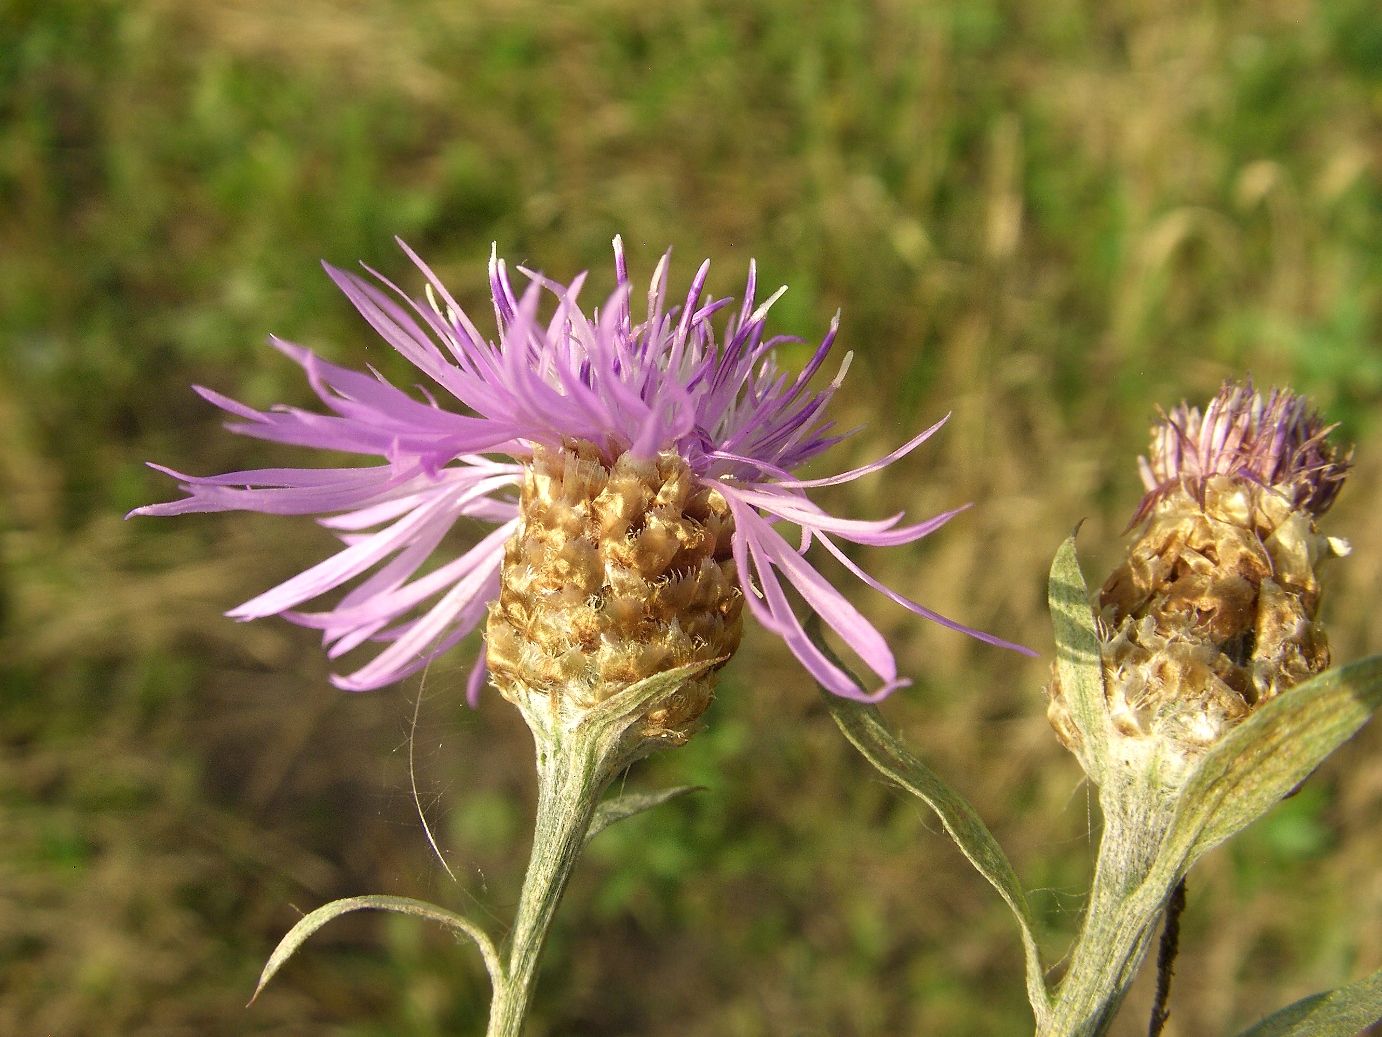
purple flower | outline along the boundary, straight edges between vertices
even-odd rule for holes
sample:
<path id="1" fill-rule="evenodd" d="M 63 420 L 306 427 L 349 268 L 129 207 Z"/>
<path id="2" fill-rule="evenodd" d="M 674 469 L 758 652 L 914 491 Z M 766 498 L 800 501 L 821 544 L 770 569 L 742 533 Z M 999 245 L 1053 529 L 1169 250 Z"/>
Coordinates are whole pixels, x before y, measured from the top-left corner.
<path id="1" fill-rule="evenodd" d="M 1306 399 L 1286 389 L 1274 389 L 1266 396 L 1256 391 L 1250 379 L 1243 383 L 1225 382 L 1203 412 L 1182 402 L 1152 428 L 1150 457 L 1139 457 L 1139 471 L 1147 492 L 1128 528 L 1136 527 L 1169 492 L 1182 485 L 1190 495 L 1203 503 L 1206 480 L 1218 475 L 1241 479 L 1279 494 L 1289 505 L 1321 516 L 1333 503 L 1347 474 L 1351 454 L 1340 454 L 1326 439 L 1335 426 L 1325 424 Z"/>
<path id="2" fill-rule="evenodd" d="M 874 521 L 841 518 L 819 508 L 806 491 L 849 481 L 884 468 L 929 439 L 945 418 L 871 464 L 827 478 L 798 479 L 793 471 L 844 438 L 823 415 L 849 365 L 848 353 L 834 379 L 820 392 L 807 388 L 835 345 L 838 315 L 800 374 L 779 373 L 773 351 L 792 337 L 765 335 L 767 313 L 785 287 L 759 304 L 752 262 L 742 301 L 702 298 L 710 263 L 702 263 L 681 305 L 667 304 L 667 254 L 653 273 L 643 321 L 635 322 L 622 243 L 614 240 L 617 289 L 589 316 L 577 304 L 585 275 L 565 286 L 521 267 L 529 286 L 516 293 L 504 263 L 491 254 L 490 286 L 500 337 L 488 342 L 427 266 L 404 246 L 427 280 L 425 300 L 414 300 L 376 272 L 374 282 L 326 265 L 327 272 L 376 331 L 433 382 L 412 395 L 381 378 L 327 363 L 309 350 L 274 338 L 272 344 L 301 366 L 329 414 L 282 406 L 262 412 L 198 386 L 197 393 L 234 416 L 231 431 L 278 442 L 376 456 L 383 463 L 359 468 L 279 468 L 197 477 L 159 468 L 179 480 L 187 498 L 137 509 L 133 514 L 163 515 L 232 510 L 317 515 L 345 544 L 338 553 L 228 613 L 242 621 L 275 614 L 321 631 L 331 659 L 372 640 L 387 646 L 356 671 L 332 680 L 345 690 L 375 689 L 411 674 L 478 627 L 497 594 L 505 544 L 519 527 L 517 489 L 535 448 L 593 443 L 607 464 L 626 453 L 638 459 L 673 450 L 727 501 L 734 521 L 733 559 L 750 610 L 765 627 L 782 637 L 814 678 L 837 695 L 873 701 L 906 684 L 883 637 L 803 555 L 815 541 L 870 587 L 921 616 L 994 645 L 1029 651 L 957 623 L 882 585 L 851 558 L 840 542 L 886 547 L 915 541 L 941 526 L 963 507 L 905 526 L 901 514 Z M 788 600 L 784 580 L 853 649 L 881 682 L 875 691 L 862 689 L 812 644 Z M 423 571 L 450 529 L 463 517 L 495 526 L 469 551 Z M 359 579 L 333 607 L 303 612 L 303 605 Z M 472 671 L 468 697 L 477 697 L 485 672 L 483 656 Z M 782 523 L 800 528 L 795 545 L 778 530 Z M 538 311 L 549 294 L 556 308 L 545 320 Z M 723 319 L 722 341 L 713 329 Z"/>

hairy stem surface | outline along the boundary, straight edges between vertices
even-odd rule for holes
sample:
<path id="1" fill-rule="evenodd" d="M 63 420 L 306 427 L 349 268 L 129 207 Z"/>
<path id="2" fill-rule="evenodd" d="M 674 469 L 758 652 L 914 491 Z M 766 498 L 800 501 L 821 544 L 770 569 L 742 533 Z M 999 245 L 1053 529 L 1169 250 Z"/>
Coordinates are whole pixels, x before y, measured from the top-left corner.
<path id="1" fill-rule="evenodd" d="M 538 802 L 533 844 L 510 941 L 504 980 L 496 985 L 487 1037 L 518 1037 L 533 996 L 540 957 L 555 913 L 579 858 L 593 814 L 607 780 L 597 746 L 573 736 L 551 745 L 537 744 Z"/>

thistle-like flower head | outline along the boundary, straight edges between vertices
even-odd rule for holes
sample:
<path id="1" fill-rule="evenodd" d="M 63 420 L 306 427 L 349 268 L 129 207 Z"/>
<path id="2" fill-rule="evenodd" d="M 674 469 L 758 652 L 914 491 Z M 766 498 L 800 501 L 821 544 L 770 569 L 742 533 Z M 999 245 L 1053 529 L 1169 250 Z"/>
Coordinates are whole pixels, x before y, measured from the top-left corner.
<path id="1" fill-rule="evenodd" d="M 1129 528 L 1136 530 L 1124 559 L 1104 584 L 1099 599 L 1104 685 L 1114 735 L 1129 757 L 1155 757 L 1161 782 L 1174 787 L 1204 752 L 1261 704 L 1329 666 L 1328 640 L 1316 620 L 1320 597 L 1317 567 L 1324 558 L 1348 552 L 1346 542 L 1321 535 L 1315 522 L 1339 493 L 1350 460 L 1326 440 L 1330 430 L 1302 397 L 1280 388 L 1264 396 L 1247 384 L 1226 384 L 1203 412 L 1182 404 L 1152 427 L 1150 457 L 1138 459 L 1146 493 Z M 1077 754 L 1082 750 L 1058 681 L 1052 685 L 1049 715 L 1061 739 Z"/>
<path id="2" fill-rule="evenodd" d="M 995 645 L 1018 647 L 962 626 L 883 586 L 856 563 L 841 543 L 888 546 L 914 541 L 945 524 L 960 508 L 911 525 L 899 514 L 873 522 L 831 515 L 813 502 L 806 491 L 855 479 L 891 464 L 932 436 L 944 418 L 875 462 L 829 478 L 800 479 L 794 471 L 843 438 L 824 415 L 849 363 L 821 390 L 810 388 L 837 339 L 838 316 L 799 374 L 780 373 L 773 352 L 790 338 L 766 334 L 767 311 L 784 289 L 760 302 L 752 263 L 741 302 L 703 297 L 709 264 L 702 264 L 684 297 L 669 304 L 666 254 L 655 269 L 639 321 L 621 243 L 615 239 L 616 290 L 590 314 L 577 304 L 585 275 L 565 286 L 520 267 L 529 285 L 516 291 L 504 263 L 491 254 L 490 287 L 499 336 L 488 341 L 423 261 L 405 248 L 426 279 L 425 299 L 413 299 L 377 273 L 372 281 L 328 266 L 326 270 L 373 328 L 433 383 L 413 394 L 381 378 L 327 363 L 307 349 L 273 338 L 274 345 L 303 368 L 328 413 L 281 407 L 262 412 L 200 387 L 198 393 L 234 416 L 231 431 L 283 443 L 376 456 L 379 464 L 347 468 L 280 468 L 198 477 L 171 472 L 189 496 L 136 511 L 150 516 L 228 510 L 314 515 L 345 542 L 342 551 L 231 611 L 240 620 L 276 614 L 321 631 L 332 659 L 372 641 L 385 648 L 336 684 L 350 690 L 377 688 L 414 672 L 488 619 L 489 667 L 499 686 L 596 701 L 657 669 L 701 661 L 718 667 L 738 646 L 741 605 L 785 642 L 819 683 L 838 694 L 872 701 L 906 684 L 881 633 L 803 556 L 815 542 L 858 578 L 911 611 Z M 879 686 L 860 688 L 810 641 L 787 596 L 788 585 L 872 668 Z M 467 552 L 434 560 L 448 531 L 462 518 L 494 527 Z M 354 583 L 332 606 L 304 611 L 303 604 Z M 471 673 L 473 702 L 486 672 L 483 658 Z M 782 523 L 800 528 L 796 545 L 778 531 Z M 703 703 L 668 721 L 681 726 Z"/>

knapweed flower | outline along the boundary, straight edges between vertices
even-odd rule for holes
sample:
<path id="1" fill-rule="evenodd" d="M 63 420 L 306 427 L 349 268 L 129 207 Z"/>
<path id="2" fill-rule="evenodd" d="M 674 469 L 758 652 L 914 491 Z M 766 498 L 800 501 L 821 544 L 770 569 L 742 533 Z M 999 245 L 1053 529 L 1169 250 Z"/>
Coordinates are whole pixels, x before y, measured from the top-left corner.
<path id="1" fill-rule="evenodd" d="M 1329 443 L 1327 427 L 1305 399 L 1281 388 L 1263 396 L 1248 384 L 1225 384 L 1203 413 L 1183 403 L 1152 428 L 1150 455 L 1138 461 L 1146 492 L 1130 527 L 1137 530 L 1125 559 L 1104 584 L 1099 598 L 1104 684 L 1114 731 L 1126 748 L 1140 744 L 1159 755 L 1161 779 L 1173 785 L 1204 752 L 1259 705 L 1329 666 L 1328 642 L 1316 619 L 1321 594 L 1316 567 L 1326 557 L 1347 553 L 1347 543 L 1320 535 L 1316 521 L 1334 501 L 1346 474 L 1350 458 Z M 1062 740 L 1078 755 L 1080 742 L 1057 681 L 1051 688 L 1050 718 Z"/>
<path id="2" fill-rule="evenodd" d="M 998 646 L 1018 647 L 960 625 L 882 585 L 855 562 L 841 542 L 887 547 L 915 541 L 946 523 L 960 508 L 911 525 L 899 514 L 875 522 L 834 516 L 814 503 L 806 491 L 853 480 L 893 463 L 931 437 L 944 419 L 871 464 L 826 478 L 798 479 L 796 469 L 844 438 L 823 415 L 849 364 L 821 391 L 808 387 L 835 345 L 838 317 L 798 375 L 779 373 L 773 352 L 792 338 L 766 335 L 766 315 L 784 288 L 760 303 L 752 263 L 742 300 L 703 298 L 709 263 L 702 264 L 680 306 L 668 303 L 666 254 L 651 277 L 644 318 L 636 323 L 622 244 L 615 239 L 615 292 L 588 316 L 577 304 L 584 276 L 565 286 L 520 267 L 529 284 L 520 294 L 492 251 L 489 270 L 499 340 L 489 342 L 425 264 L 403 245 L 426 279 L 425 299 L 416 300 L 376 273 L 373 281 L 327 266 L 328 273 L 373 328 L 431 382 L 415 394 L 275 338 L 272 343 L 304 369 L 327 414 L 283 406 L 262 412 L 200 387 L 199 394 L 234 416 L 231 431 L 278 442 L 379 457 L 366 467 L 280 468 L 198 477 L 174 473 L 188 497 L 139 509 L 146 516 L 229 510 L 315 515 L 345 543 L 338 553 L 230 612 L 240 620 L 275 615 L 321 630 L 332 659 L 372 641 L 386 646 L 363 666 L 333 681 L 348 690 L 375 689 L 413 673 L 487 620 L 488 670 L 506 696 L 520 687 L 585 707 L 648 675 L 691 662 L 722 665 L 739 644 L 742 606 L 783 639 L 813 677 L 835 694 L 873 701 L 905 684 L 883 635 L 803 556 L 815 542 L 863 582 L 919 615 Z M 880 683 L 860 688 L 809 640 L 786 592 L 789 585 L 864 662 Z M 446 534 L 463 518 L 494 528 L 457 557 L 442 557 Z M 713 676 L 707 675 L 667 724 L 682 727 L 708 705 Z M 355 582 L 333 605 L 314 611 L 302 606 Z M 468 695 L 473 703 L 487 671 L 483 657 L 472 671 Z M 794 544 L 778 530 L 783 523 L 801 530 Z"/>

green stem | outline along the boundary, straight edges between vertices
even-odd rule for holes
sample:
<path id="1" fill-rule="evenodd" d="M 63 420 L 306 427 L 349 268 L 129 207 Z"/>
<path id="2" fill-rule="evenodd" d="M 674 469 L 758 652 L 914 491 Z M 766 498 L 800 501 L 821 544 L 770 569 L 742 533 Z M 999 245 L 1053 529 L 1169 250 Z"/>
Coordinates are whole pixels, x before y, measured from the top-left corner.
<path id="1" fill-rule="evenodd" d="M 542 950 L 555 913 L 581 853 L 602 795 L 617 772 L 664 744 L 678 744 L 688 733 L 649 728 L 649 719 L 690 681 L 720 660 L 708 660 L 675 667 L 636 682 L 593 707 L 564 709 L 561 696 L 511 685 L 505 693 L 520 710 L 535 739 L 538 776 L 538 801 L 533 844 L 509 944 L 509 958 L 495 982 L 487 1037 L 519 1037 L 532 997 Z"/>
<path id="2" fill-rule="evenodd" d="M 495 984 L 487 1037 L 519 1037 L 532 998 L 540 957 L 552 920 L 581 853 L 594 811 L 609 777 L 598 739 L 583 739 L 572 736 L 546 744 L 539 738 L 537 751 L 538 801 L 533 845 L 510 939 L 510 950 L 503 980 Z"/>
<path id="3" fill-rule="evenodd" d="M 1106 809 L 1105 829 L 1081 934 L 1072 952 L 1069 967 L 1055 994 L 1051 1011 L 1038 1027 L 1038 1037 L 1097 1037 L 1107 1031 L 1122 1004 L 1155 933 L 1156 925 L 1171 890 L 1147 890 L 1143 884 L 1165 831 L 1165 819 L 1155 814 L 1127 816 Z"/>

